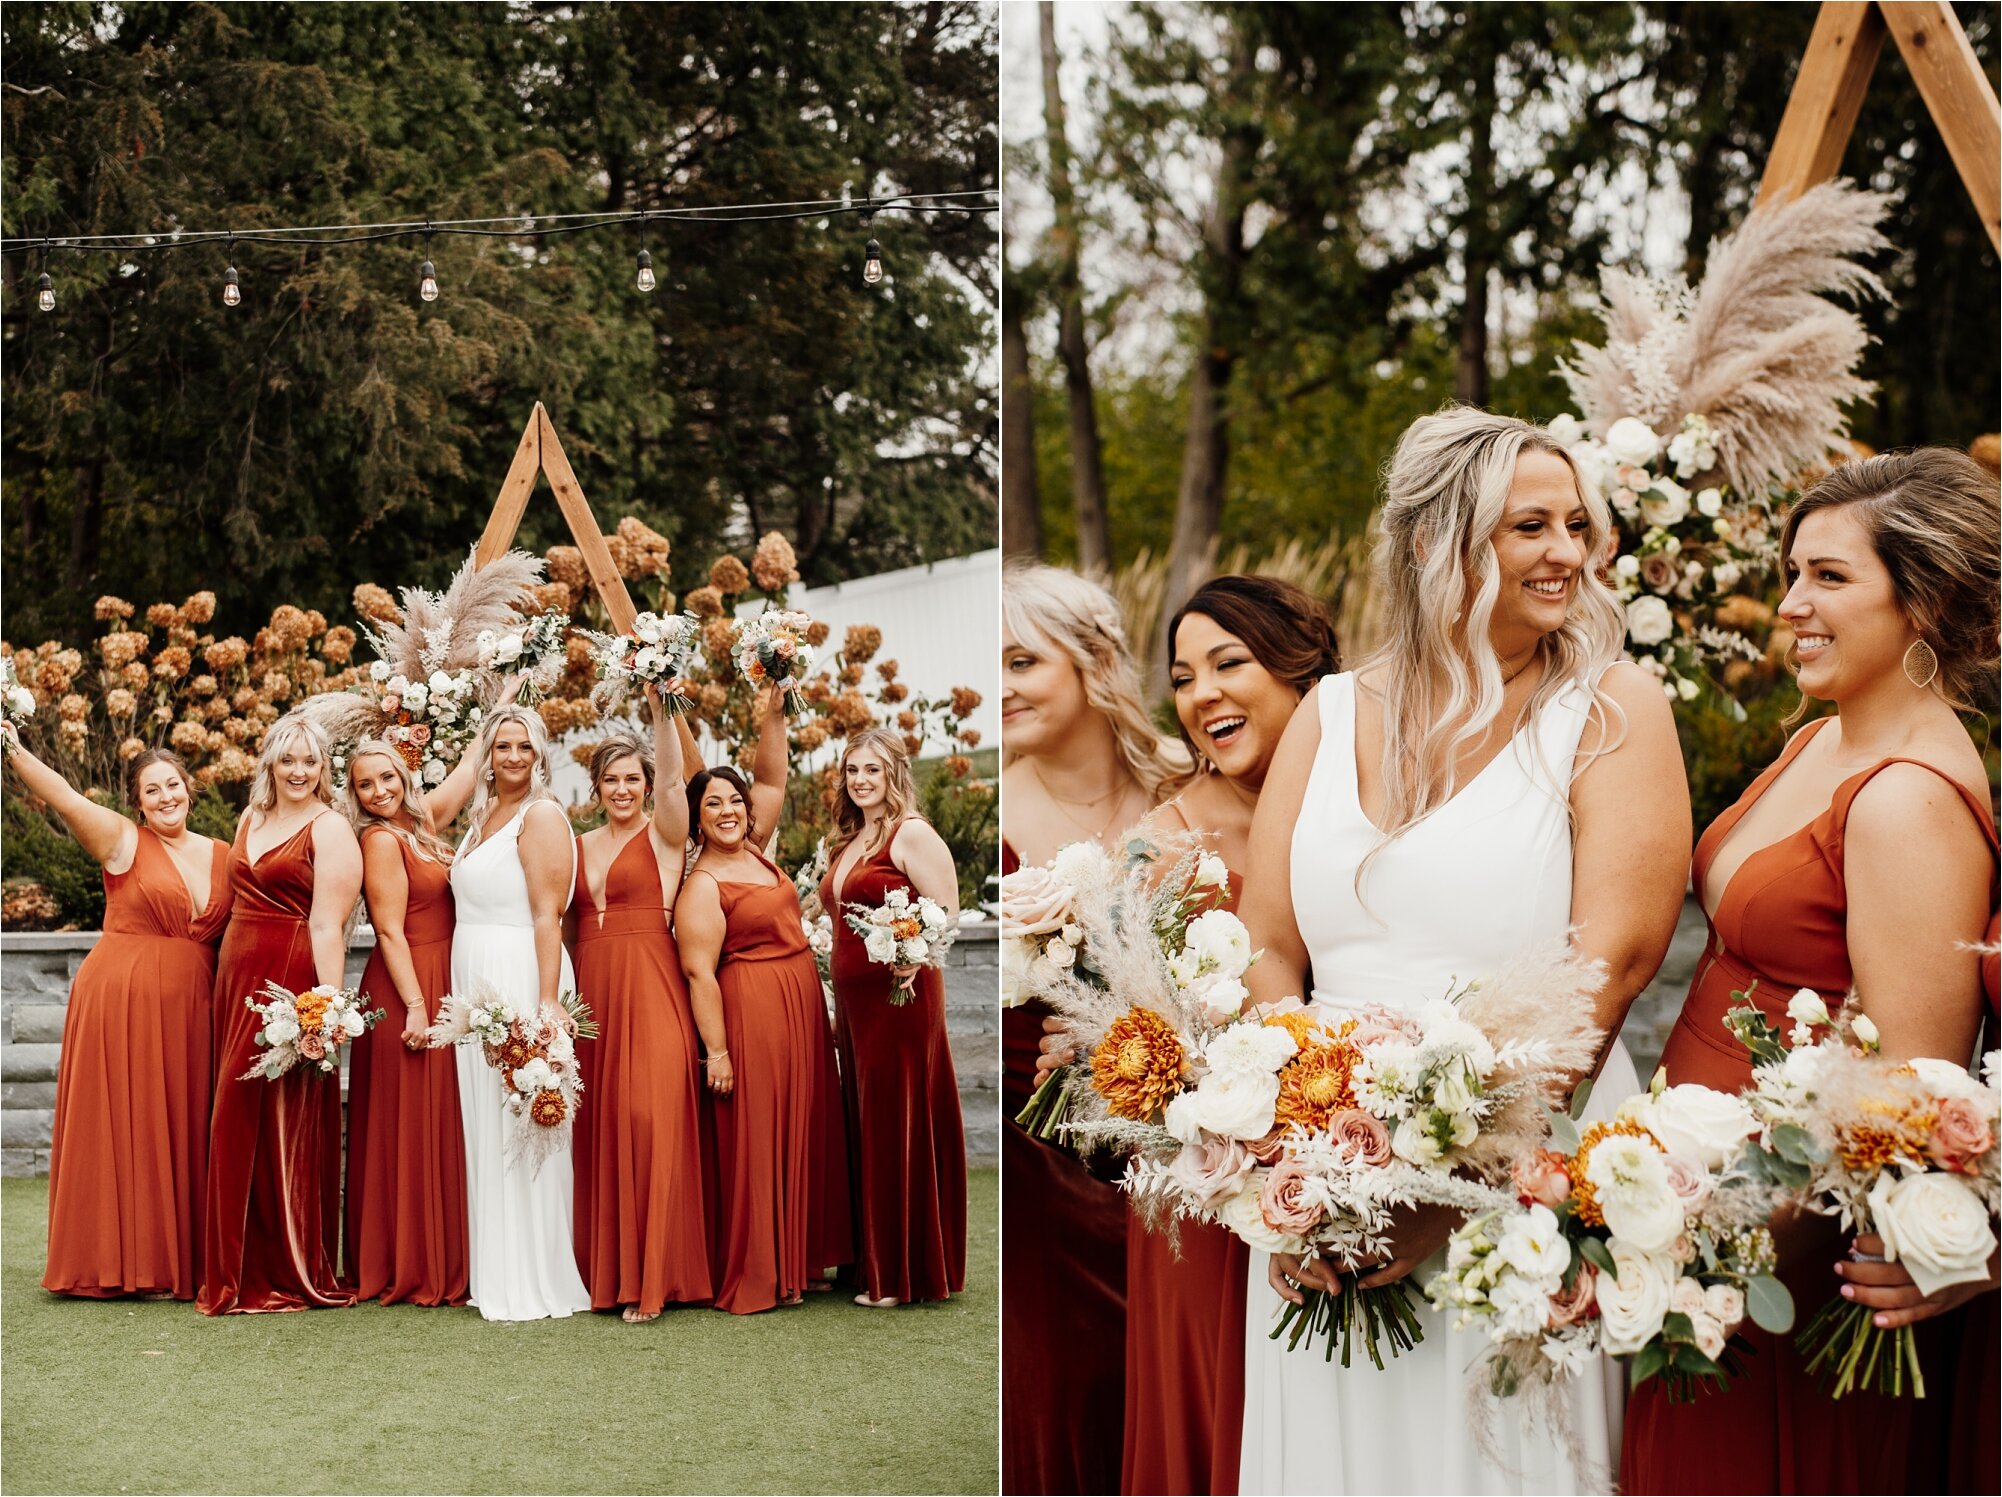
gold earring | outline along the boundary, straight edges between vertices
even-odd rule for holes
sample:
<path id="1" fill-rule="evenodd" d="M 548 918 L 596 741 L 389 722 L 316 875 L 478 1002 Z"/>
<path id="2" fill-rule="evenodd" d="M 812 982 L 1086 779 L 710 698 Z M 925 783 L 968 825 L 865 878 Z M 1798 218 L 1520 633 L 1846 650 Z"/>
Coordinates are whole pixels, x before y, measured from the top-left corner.
<path id="1" fill-rule="evenodd" d="M 1936 652 L 1922 637 L 1914 640 L 1905 653 L 1902 662 L 1904 672 L 1913 685 L 1922 689 L 1930 686 L 1939 674 L 1939 662 Z"/>

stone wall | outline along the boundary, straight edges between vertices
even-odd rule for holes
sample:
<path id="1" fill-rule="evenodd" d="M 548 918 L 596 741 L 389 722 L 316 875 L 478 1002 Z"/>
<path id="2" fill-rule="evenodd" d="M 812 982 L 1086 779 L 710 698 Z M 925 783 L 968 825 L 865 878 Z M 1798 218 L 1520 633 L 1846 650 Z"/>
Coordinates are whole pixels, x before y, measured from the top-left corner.
<path id="1" fill-rule="evenodd" d="M 97 933 L 9 933 L 0 934 L 0 1175 L 23 1176 L 46 1175 L 58 1059 L 69 988 L 78 965 L 97 940 Z M 947 1028 L 957 1070 L 970 1164 L 981 1168 L 998 1163 L 999 1070 L 997 936 L 994 924 L 966 927 L 946 959 Z M 357 982 L 374 938 L 365 930 L 349 953 L 348 982 Z"/>

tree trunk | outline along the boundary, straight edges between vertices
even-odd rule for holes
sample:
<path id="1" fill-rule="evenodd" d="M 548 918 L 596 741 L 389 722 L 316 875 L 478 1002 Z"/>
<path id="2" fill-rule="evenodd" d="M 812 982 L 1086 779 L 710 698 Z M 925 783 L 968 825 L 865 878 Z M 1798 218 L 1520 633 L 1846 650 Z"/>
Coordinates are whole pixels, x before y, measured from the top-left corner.
<path id="1" fill-rule="evenodd" d="M 1202 341 L 1191 372 L 1187 431 L 1178 486 L 1175 520 L 1159 618 L 1155 622 L 1145 670 L 1151 689 L 1158 696 L 1165 688 L 1166 626 L 1180 608 L 1209 577 L 1214 565 L 1230 457 L 1229 415 L 1226 397 L 1242 333 L 1241 284 L 1245 259 L 1244 228 L 1250 169 L 1259 147 L 1258 131 L 1246 112 L 1224 135 L 1213 202 L 1205 227 L 1203 286 L 1206 300 L 1201 323 Z M 1253 80 L 1254 56 L 1241 30 L 1234 34 L 1227 88 L 1231 99 L 1242 104 Z"/>
<path id="2" fill-rule="evenodd" d="M 1489 320 L 1489 280 L 1497 259 L 1493 228 L 1494 156 L 1492 136 L 1496 102 L 1495 65 L 1492 61 L 1475 71 L 1469 103 L 1470 139 L 1466 185 L 1468 201 L 1463 262 L 1465 297 L 1461 324 L 1455 390 L 1456 399 L 1471 405 L 1486 407 L 1490 392 L 1488 360 Z"/>
<path id="3" fill-rule="evenodd" d="M 1079 270 L 1079 236 L 1063 104 L 1059 87 L 1059 65 L 1051 0 L 1040 4 L 1041 46 L 1051 193 L 1054 213 L 1055 289 L 1059 310 L 1059 355 L 1065 370 L 1069 409 L 1069 441 L 1079 569 L 1086 572 L 1110 572 L 1112 557 L 1100 448 L 1088 360 Z"/>
<path id="4" fill-rule="evenodd" d="M 73 469 L 72 520 L 69 554 L 69 585 L 83 598 L 86 617 L 93 596 L 92 587 L 98 570 L 103 517 L 102 489 L 105 459 L 100 454 Z"/>
<path id="5" fill-rule="evenodd" d="M 1035 442 L 1034 389 L 1019 294 L 1004 277 L 1001 300 L 1002 359 L 1002 473 L 1001 545 L 1004 557 L 1042 558 L 1043 542 Z"/>

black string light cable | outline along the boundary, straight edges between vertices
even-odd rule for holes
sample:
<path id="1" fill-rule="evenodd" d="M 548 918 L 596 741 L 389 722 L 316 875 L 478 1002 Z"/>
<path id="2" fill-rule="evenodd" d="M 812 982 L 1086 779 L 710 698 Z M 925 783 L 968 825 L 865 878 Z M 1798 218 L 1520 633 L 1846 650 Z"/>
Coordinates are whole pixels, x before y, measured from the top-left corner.
<path id="1" fill-rule="evenodd" d="M 649 224 L 726 224 L 794 221 L 857 213 L 868 232 L 878 212 L 985 214 L 999 211 L 998 195 L 990 189 L 957 192 L 901 194 L 855 202 L 849 198 L 552 215 L 516 214 L 503 217 L 338 225 L 86 235 L 57 238 L 23 236 L 0 239 L 0 254 L 42 251 L 44 269 L 36 285 L 37 307 L 46 313 L 55 310 L 56 294 L 48 266 L 52 252 L 142 254 L 222 242 L 227 250 L 222 299 L 231 308 L 241 303 L 241 286 L 234 260 L 238 243 L 330 248 L 422 237 L 425 256 L 419 270 L 419 297 L 428 302 L 438 299 L 439 290 L 430 250 L 433 235 L 501 239 L 539 239 L 635 224 L 641 233 L 635 287 L 645 293 L 657 284 L 646 239 Z M 873 287 L 885 278 L 881 248 L 871 232 L 864 249 L 863 281 Z"/>

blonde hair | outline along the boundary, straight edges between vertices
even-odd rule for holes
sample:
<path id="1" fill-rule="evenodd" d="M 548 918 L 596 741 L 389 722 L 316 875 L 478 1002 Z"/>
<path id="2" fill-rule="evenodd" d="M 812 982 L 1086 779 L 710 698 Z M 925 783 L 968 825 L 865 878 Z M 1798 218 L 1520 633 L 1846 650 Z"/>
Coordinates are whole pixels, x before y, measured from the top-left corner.
<path id="1" fill-rule="evenodd" d="M 400 752 L 385 739 L 370 737 L 359 740 L 348 754 L 347 777 L 341 791 L 339 804 L 359 837 L 369 826 L 383 825 L 414 850 L 449 865 L 453 850 L 428 827 L 429 814 L 417 776 Z M 408 829 L 363 807 L 354 789 L 355 769 L 361 757 L 380 756 L 391 761 L 402 787 L 401 809 L 409 815 L 412 825 Z"/>
<path id="2" fill-rule="evenodd" d="M 491 759 L 493 747 L 501 728 L 510 723 L 520 723 L 526 728 L 536 757 L 523 807 L 540 799 L 553 800 L 551 754 L 548 732 L 539 714 L 520 705 L 510 704 L 497 709 L 486 718 L 474 751 L 479 768 L 476 778 L 476 786 L 469 811 L 470 833 L 462 851 L 470 853 L 482 840 L 486 810 L 493 800 Z"/>
<path id="3" fill-rule="evenodd" d="M 250 810 L 267 813 L 275 806 L 277 797 L 275 782 L 276 767 L 285 750 L 302 737 L 319 757 L 320 775 L 314 794 L 323 804 L 332 805 L 334 800 L 332 750 L 328 735 L 320 726 L 295 711 L 278 719 L 267 732 L 257 759 L 248 804 Z"/>
<path id="4" fill-rule="evenodd" d="M 655 767 L 651 745 L 637 735 L 626 730 L 615 730 L 593 747 L 588 764 L 588 775 L 593 794 L 597 795 L 600 780 L 613 764 L 625 757 L 634 757 L 639 761 L 648 794 L 655 791 Z"/>
<path id="5" fill-rule="evenodd" d="M 1383 836 L 1369 859 L 1453 798 L 1459 750 L 1487 734 L 1505 702 L 1500 662 L 1486 641 L 1503 582 L 1493 544 L 1523 452 L 1542 452 L 1561 458 L 1572 473 L 1588 524 L 1575 596 L 1563 625 L 1538 643 L 1547 669 L 1516 723 L 1519 727 L 1566 690 L 1582 685 L 1591 693 L 1593 715 L 1624 728 L 1624 714 L 1598 687 L 1605 668 L 1620 657 L 1624 639 L 1623 612 L 1595 569 L 1613 532 L 1605 499 L 1550 432 L 1521 420 L 1461 405 L 1451 405 L 1408 426 L 1384 470 L 1381 532 L 1374 559 L 1376 582 L 1386 601 L 1385 641 L 1356 671 L 1381 669 L 1383 703 Z M 1616 746 L 1609 730 L 1595 752 Z"/>
<path id="6" fill-rule="evenodd" d="M 836 830 L 827 850 L 828 863 L 831 868 L 844 849 L 867 828 L 867 819 L 846 791 L 845 768 L 851 756 L 864 748 L 877 750 L 887 768 L 884 813 L 863 853 L 865 858 L 879 852 L 892 839 L 903 820 L 914 814 L 917 797 L 906 748 L 900 734 L 886 727 L 874 726 L 851 735 L 842 751 L 836 766 L 839 788 L 835 810 Z"/>
<path id="7" fill-rule="evenodd" d="M 1013 561 L 1003 571 L 1003 629 L 1024 647 L 1069 660 L 1082 679 L 1087 703 L 1104 717 L 1112 730 L 1119 760 L 1150 800 L 1157 803 L 1180 786 L 1191 770 L 1182 747 L 1157 732 L 1147 712 L 1140 683 L 1128 646 L 1116 601 L 1102 585 L 1059 567 Z M 1003 741 L 1004 765 L 1016 758 Z"/>

